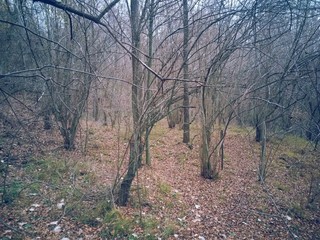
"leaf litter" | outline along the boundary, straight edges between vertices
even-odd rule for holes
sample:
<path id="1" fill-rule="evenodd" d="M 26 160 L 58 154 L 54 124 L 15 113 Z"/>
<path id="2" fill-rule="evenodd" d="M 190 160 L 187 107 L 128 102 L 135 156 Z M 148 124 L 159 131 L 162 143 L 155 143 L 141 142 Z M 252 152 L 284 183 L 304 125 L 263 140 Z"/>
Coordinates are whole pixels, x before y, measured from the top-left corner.
<path id="1" fill-rule="evenodd" d="M 133 188 L 139 191 L 132 191 L 130 201 L 127 207 L 116 208 L 121 214 L 132 219 L 136 219 L 137 214 L 141 213 L 141 218 L 155 223 L 151 233 L 164 239 L 284 239 L 296 238 L 303 239 L 315 239 L 320 236 L 319 229 L 319 213 L 318 208 L 308 211 L 308 216 L 295 216 L 289 207 L 294 198 L 302 198 L 303 192 L 302 187 L 294 186 L 290 187 L 290 195 L 283 186 L 275 187 L 275 180 L 285 183 L 291 172 L 277 169 L 273 170 L 263 187 L 257 180 L 257 170 L 259 159 L 258 147 L 251 139 L 239 134 L 228 134 L 225 143 L 225 157 L 224 170 L 220 172 L 220 177 L 214 181 L 203 179 L 200 175 L 200 166 L 198 153 L 199 142 L 195 141 L 192 151 L 185 145 L 181 143 L 182 133 L 177 129 L 168 129 L 151 142 L 152 166 L 143 165 L 134 182 Z M 91 226 L 74 219 L 64 212 L 68 205 L 62 197 L 54 195 L 54 187 L 42 183 L 40 192 L 30 192 L 25 194 L 29 204 L 29 209 L 20 209 L 25 203 L 19 200 L 16 204 L 3 206 L 1 210 L 0 228 L 3 238 L 21 234 L 27 239 L 105 239 L 98 234 L 104 227 L 100 217 L 97 226 Z M 97 190 L 97 186 L 108 186 L 113 182 L 119 160 L 126 159 L 126 151 L 127 145 L 125 139 L 118 140 L 117 131 L 106 128 L 101 131 L 102 126 L 92 122 L 91 127 L 94 133 L 89 142 L 88 149 L 85 157 L 79 150 L 71 153 L 51 147 L 59 140 L 47 144 L 48 148 L 47 155 L 84 162 L 89 164 L 79 171 L 75 184 L 81 184 L 87 174 L 93 173 L 95 178 L 91 193 L 93 195 Z M 137 223 L 131 236 L 139 239 L 146 230 Z M 12 169 L 12 177 L 21 178 L 26 177 L 22 168 Z M 161 235 L 163 231 L 167 231 L 169 227 L 172 231 L 165 236 Z M 91 199 L 89 191 L 82 199 Z M 126 168 L 125 162 L 120 170 L 123 174 Z M 165 123 L 160 123 L 157 127 L 166 128 Z M 48 136 L 42 136 L 45 143 Z"/>

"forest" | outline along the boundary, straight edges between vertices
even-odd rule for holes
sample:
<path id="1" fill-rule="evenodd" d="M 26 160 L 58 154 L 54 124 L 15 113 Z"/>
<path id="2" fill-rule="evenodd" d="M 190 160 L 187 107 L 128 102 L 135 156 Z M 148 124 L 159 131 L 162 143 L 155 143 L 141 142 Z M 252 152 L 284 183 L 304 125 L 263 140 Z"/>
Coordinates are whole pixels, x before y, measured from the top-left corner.
<path id="1" fill-rule="evenodd" d="M 130 239 L 201 239 L 320 239 L 320 2 L 315 0 L 78 0 L 1 0 L 0 5 L 0 239 Z"/>

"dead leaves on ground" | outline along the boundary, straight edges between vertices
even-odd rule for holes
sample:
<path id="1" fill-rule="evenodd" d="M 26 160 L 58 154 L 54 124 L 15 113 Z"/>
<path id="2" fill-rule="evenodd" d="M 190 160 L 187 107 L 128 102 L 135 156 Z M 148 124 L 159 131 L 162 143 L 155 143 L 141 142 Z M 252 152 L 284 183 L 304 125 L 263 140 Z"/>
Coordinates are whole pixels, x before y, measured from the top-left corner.
<path id="1" fill-rule="evenodd" d="M 196 137 L 192 149 L 181 143 L 182 133 L 176 129 L 167 129 L 165 123 L 161 123 L 155 128 L 151 143 L 152 167 L 144 166 L 139 170 L 132 189 L 129 207 L 116 209 L 115 215 L 108 215 L 110 224 L 124 224 L 119 226 L 123 232 L 128 231 L 127 239 L 168 239 L 288 239 L 292 238 L 301 239 L 316 238 L 320 236 L 318 228 L 319 220 L 319 211 L 317 207 L 304 216 L 305 206 L 297 205 L 295 200 L 302 199 L 301 192 L 306 190 L 306 181 L 297 178 L 285 168 L 273 167 L 266 185 L 261 186 L 257 179 L 259 148 L 251 140 L 241 133 L 228 134 L 225 143 L 225 167 L 216 181 L 204 180 L 199 173 L 198 140 Z M 0 227 L 3 239 L 18 236 L 28 239 L 116 239 L 117 231 L 109 228 L 107 223 L 103 223 L 103 219 L 93 217 L 86 223 L 73 219 L 71 214 L 65 212 L 73 195 L 56 196 L 54 187 L 64 187 L 59 185 L 50 186 L 40 183 L 39 195 L 22 191 L 20 200 L 11 205 L 4 205 L 1 210 Z M 98 202 L 94 200 L 98 187 L 105 188 L 112 183 L 120 160 L 125 162 L 120 168 L 122 174 L 126 169 L 127 146 L 126 139 L 118 137 L 119 132 L 91 122 L 86 157 L 80 151 L 71 153 L 60 150 L 50 154 L 54 159 L 58 154 L 60 159 L 83 162 L 74 172 L 73 179 L 69 173 L 62 172 L 60 184 L 74 184 L 84 193 L 77 204 L 85 210 Z M 17 169 L 11 168 L 12 178 L 26 176 Z M 85 183 L 91 173 L 90 190 Z M 292 177 L 295 177 L 294 185 L 286 184 Z M 304 186 L 296 186 L 299 182 Z"/>

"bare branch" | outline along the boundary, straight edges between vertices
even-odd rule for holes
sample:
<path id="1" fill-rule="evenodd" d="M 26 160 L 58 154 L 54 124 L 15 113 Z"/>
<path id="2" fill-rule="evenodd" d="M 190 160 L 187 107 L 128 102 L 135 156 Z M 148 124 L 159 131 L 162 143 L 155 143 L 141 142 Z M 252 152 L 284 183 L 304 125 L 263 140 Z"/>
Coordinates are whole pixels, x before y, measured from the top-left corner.
<path id="1" fill-rule="evenodd" d="M 108 5 L 103 11 L 99 14 L 98 19 L 100 21 L 104 15 L 112 9 L 120 0 L 115 0 L 109 4 Z"/>
<path id="2" fill-rule="evenodd" d="M 99 18 L 100 14 L 98 17 L 85 13 L 81 11 L 75 10 L 77 9 L 72 8 L 65 4 L 63 4 L 55 0 L 34 0 L 34 2 L 41 2 L 55 7 L 62 10 L 70 12 L 74 14 L 92 21 L 99 24 L 101 18 Z M 105 14 L 101 15 L 103 16 Z"/>

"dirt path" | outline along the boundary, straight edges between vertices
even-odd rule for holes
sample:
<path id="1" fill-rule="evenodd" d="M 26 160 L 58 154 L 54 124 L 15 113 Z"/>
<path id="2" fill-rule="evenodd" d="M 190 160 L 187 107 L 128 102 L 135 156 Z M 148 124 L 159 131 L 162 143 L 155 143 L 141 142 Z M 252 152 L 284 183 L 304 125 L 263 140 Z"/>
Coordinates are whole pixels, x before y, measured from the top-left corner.
<path id="1" fill-rule="evenodd" d="M 307 172 L 305 167 L 297 171 L 281 161 L 279 156 L 274 156 L 276 168 L 272 168 L 266 184 L 262 186 L 257 180 L 257 173 L 259 154 L 259 147 L 242 131 L 231 130 L 228 134 L 225 143 L 225 154 L 224 169 L 216 181 L 204 180 L 200 175 L 199 148 L 199 136 L 195 138 L 192 150 L 181 142 L 182 132 L 177 129 L 168 129 L 165 122 L 160 122 L 153 131 L 151 137 L 151 152 L 152 162 L 151 167 L 143 166 L 138 172 L 131 190 L 129 206 L 113 209 L 110 216 L 104 211 L 101 204 L 105 202 L 105 191 L 113 182 L 119 161 L 124 160 L 121 172 L 125 172 L 127 155 L 127 136 L 118 129 L 111 129 L 92 122 L 89 127 L 88 155 L 83 155 L 80 150 L 72 152 L 60 150 L 49 150 L 47 155 L 30 162 L 28 166 L 10 169 L 12 181 L 20 184 L 23 180 L 27 186 L 17 194 L 14 204 L 4 205 L 0 213 L 0 237 L 23 236 L 19 239 L 34 239 L 38 236 L 42 239 L 62 239 L 67 236 L 71 239 L 209 239 L 320 239 L 319 229 L 320 215 L 316 203 L 313 210 L 296 204 L 302 199 L 301 204 L 306 203 L 303 197 L 308 189 Z M 67 211 L 58 210 L 56 205 L 63 197 L 66 201 Z M 56 233 L 50 224 L 58 220 L 62 230 Z M 25 238 L 24 228 L 32 233 L 30 238 Z M 35 186 L 35 196 L 30 186 Z M 109 216 L 104 222 L 96 218 L 105 218 Z M 36 204 L 34 211 L 29 210 Z M 304 162 L 299 162 L 302 167 Z"/>
<path id="2" fill-rule="evenodd" d="M 248 138 L 237 135 L 228 136 L 225 143 L 225 169 L 221 172 L 220 179 L 214 181 L 206 180 L 200 177 L 199 172 L 198 144 L 191 150 L 181 143 L 181 132 L 173 128 L 153 143 L 153 152 L 152 169 L 145 169 L 150 182 L 150 175 L 155 180 L 154 184 L 165 183 L 170 185 L 172 192 L 178 195 L 177 199 L 173 201 L 174 209 L 169 209 L 164 205 L 161 212 L 164 218 L 168 218 L 172 221 L 178 223 L 179 227 L 175 237 L 179 239 L 286 239 L 290 237 L 282 218 L 277 217 L 273 212 L 273 207 L 266 208 L 270 203 L 257 181 L 257 156 L 250 147 Z"/>

